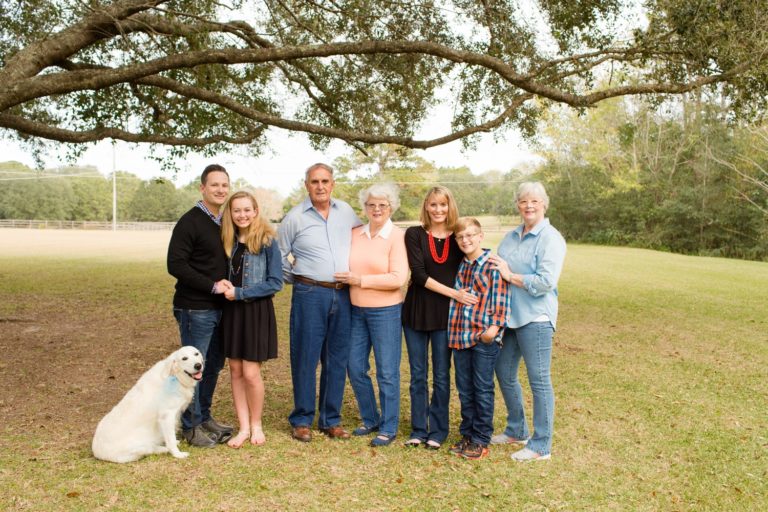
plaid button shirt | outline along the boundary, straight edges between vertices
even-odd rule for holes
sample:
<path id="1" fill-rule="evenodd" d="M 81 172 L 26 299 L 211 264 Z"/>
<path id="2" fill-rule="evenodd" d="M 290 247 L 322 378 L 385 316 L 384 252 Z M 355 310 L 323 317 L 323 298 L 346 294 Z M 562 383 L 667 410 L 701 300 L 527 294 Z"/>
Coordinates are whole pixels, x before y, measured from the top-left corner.
<path id="1" fill-rule="evenodd" d="M 464 258 L 461 263 L 456 278 L 454 288 L 458 289 L 467 288 L 480 299 L 477 304 L 468 306 L 451 299 L 449 311 L 448 342 L 449 347 L 455 349 L 464 349 L 474 346 L 482 333 L 492 325 L 500 326 L 500 334 L 505 326 L 508 303 L 508 284 L 497 270 L 492 270 L 489 262 L 490 250 L 485 248 L 478 258 L 471 262 Z"/>

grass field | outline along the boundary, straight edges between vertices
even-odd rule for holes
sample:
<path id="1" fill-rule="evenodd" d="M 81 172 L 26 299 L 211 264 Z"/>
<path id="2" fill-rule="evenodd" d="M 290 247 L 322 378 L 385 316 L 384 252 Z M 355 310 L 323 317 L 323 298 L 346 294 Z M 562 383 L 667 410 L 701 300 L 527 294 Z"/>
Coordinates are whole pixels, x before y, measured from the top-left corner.
<path id="1" fill-rule="evenodd" d="M 370 449 L 365 440 L 331 441 L 316 433 L 312 444 L 291 441 L 286 417 L 292 406 L 287 338 L 289 291 L 275 298 L 280 324 L 281 357 L 266 365 L 267 405 L 265 416 L 266 445 L 234 451 L 224 446 L 211 450 L 194 449 L 187 460 L 155 455 L 125 466 L 94 460 L 89 446 L 96 423 L 150 365 L 178 347 L 178 333 L 170 312 L 173 281 L 166 273 L 163 256 L 168 235 L 0 230 L 0 347 L 4 356 L 0 363 L 0 510 L 458 510 L 713 510 L 766 510 L 768 499 L 768 263 L 690 257 L 644 250 L 571 245 L 560 285 L 561 315 L 555 341 L 553 369 L 557 402 L 553 457 L 551 461 L 521 465 L 508 459 L 512 448 L 493 447 L 490 458 L 475 463 L 454 458 L 445 451 L 407 450 L 401 446 L 409 431 L 408 366 L 404 350 L 401 422 L 399 441 L 386 449 Z M 219 419 L 234 422 L 227 371 L 221 376 L 214 412 Z M 349 388 L 345 398 L 344 427 L 357 426 L 355 401 Z M 458 403 L 454 391 L 451 442 L 457 437 Z M 502 429 L 505 409 L 497 393 L 496 431 Z"/>

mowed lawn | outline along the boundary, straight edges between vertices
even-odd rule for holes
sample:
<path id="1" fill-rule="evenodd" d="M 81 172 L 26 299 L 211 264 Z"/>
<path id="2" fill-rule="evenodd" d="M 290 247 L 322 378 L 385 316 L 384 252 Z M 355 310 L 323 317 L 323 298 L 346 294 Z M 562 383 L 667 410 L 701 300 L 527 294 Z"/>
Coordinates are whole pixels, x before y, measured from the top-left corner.
<path id="1" fill-rule="evenodd" d="M 768 501 L 768 263 L 692 257 L 636 249 L 570 245 L 560 287 L 561 314 L 555 340 L 553 371 L 557 403 L 552 460 L 522 465 L 509 459 L 512 447 L 493 447 L 489 459 L 470 463 L 447 453 L 402 447 L 409 432 L 408 363 L 403 349 L 401 423 L 398 441 L 388 448 L 371 449 L 364 438 L 332 442 L 316 432 L 312 444 L 291 441 L 286 418 L 292 406 L 287 330 L 290 288 L 275 297 L 280 324 L 280 357 L 266 365 L 267 407 L 265 415 L 266 446 L 232 450 L 222 445 L 212 450 L 194 449 L 186 460 L 156 455 L 125 466 L 96 461 L 89 451 L 94 426 L 147 368 L 179 345 L 170 307 L 173 282 L 164 269 L 166 237 L 156 234 L 137 251 L 143 234 L 0 231 L 0 348 L 4 356 L 0 361 L 0 510 L 442 510 L 766 510 Z M 220 420 L 234 422 L 226 368 L 219 382 L 214 411 Z M 353 395 L 347 387 L 343 426 L 352 429 L 358 422 Z M 450 442 L 458 438 L 458 398 L 453 393 Z M 497 393 L 496 432 L 503 428 L 506 409 Z M 500 235 L 491 235 L 487 245 L 495 249 Z"/>

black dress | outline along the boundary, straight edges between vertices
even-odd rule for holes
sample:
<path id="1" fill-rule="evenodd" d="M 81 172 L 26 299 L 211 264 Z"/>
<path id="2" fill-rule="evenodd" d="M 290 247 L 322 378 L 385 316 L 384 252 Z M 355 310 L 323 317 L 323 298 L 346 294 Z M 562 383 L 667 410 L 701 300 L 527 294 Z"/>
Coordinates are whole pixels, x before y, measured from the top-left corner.
<path id="1" fill-rule="evenodd" d="M 277 327 L 272 296 L 245 301 L 241 300 L 227 301 L 223 308 L 221 324 L 222 328 L 222 350 L 224 355 L 229 358 L 260 362 L 276 358 L 278 354 L 278 346 Z M 232 258 L 232 268 L 231 283 L 238 288 L 242 285 L 242 263 L 243 253 L 245 249 L 245 244 L 239 244 Z"/>
<path id="2" fill-rule="evenodd" d="M 444 330 L 448 328 L 448 322 L 450 298 L 428 289 L 424 286 L 429 277 L 446 286 L 453 288 L 458 268 L 464 256 L 459 247 L 452 233 L 447 239 L 435 239 L 436 253 L 442 255 L 445 244 L 449 244 L 449 252 L 447 260 L 443 263 L 437 263 L 433 258 L 429 249 L 428 234 L 422 226 L 412 226 L 407 229 L 405 235 L 405 242 L 411 273 L 411 278 L 407 291 L 402 310 L 402 324 L 407 327 L 421 331 Z"/>

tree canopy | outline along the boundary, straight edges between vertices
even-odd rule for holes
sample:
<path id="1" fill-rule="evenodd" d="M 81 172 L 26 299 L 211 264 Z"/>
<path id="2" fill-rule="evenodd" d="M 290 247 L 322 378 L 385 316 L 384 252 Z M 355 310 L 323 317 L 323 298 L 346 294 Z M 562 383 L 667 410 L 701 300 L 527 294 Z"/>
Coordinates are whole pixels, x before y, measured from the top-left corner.
<path id="1" fill-rule="evenodd" d="M 175 155 L 194 149 L 212 153 L 232 144 L 244 145 L 257 154 L 265 147 L 269 128 L 306 132 L 317 146 L 337 138 L 357 147 L 382 143 L 425 149 L 488 131 L 515 127 L 530 136 L 542 111 L 555 102 L 583 110 L 609 98 L 628 95 L 682 93 L 703 87 L 715 87 L 739 114 L 762 112 L 766 98 L 766 32 L 768 13 L 763 0 L 415 0 L 231 0 L 86 0 L 0 0 L 0 128 L 33 147 L 48 140 L 80 144 L 109 139 L 165 145 Z M 425 119 L 438 103 L 450 106 L 454 116 L 442 135 L 421 141 L 415 137 Z"/>

